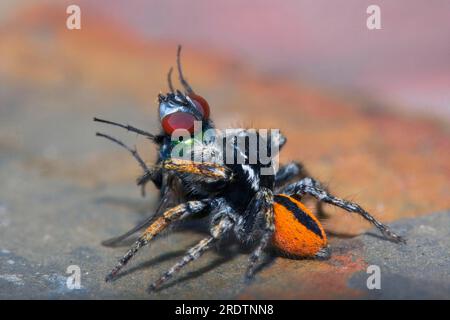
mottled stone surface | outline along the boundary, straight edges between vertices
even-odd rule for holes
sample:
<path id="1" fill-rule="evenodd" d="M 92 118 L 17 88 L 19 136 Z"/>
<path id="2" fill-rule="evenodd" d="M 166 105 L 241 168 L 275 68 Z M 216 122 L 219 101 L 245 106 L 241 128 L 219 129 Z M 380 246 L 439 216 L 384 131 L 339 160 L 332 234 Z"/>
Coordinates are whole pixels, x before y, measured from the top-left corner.
<path id="1" fill-rule="evenodd" d="M 330 218 L 323 222 L 330 235 L 334 254 L 330 261 L 302 261 L 280 258 L 267 264 L 248 287 L 241 282 L 249 254 L 224 245 L 221 250 L 208 252 L 202 259 L 187 268 L 157 294 L 147 295 L 146 287 L 181 256 L 186 249 L 204 236 L 198 222 L 191 222 L 158 239 L 138 256 L 115 282 L 106 284 L 102 279 L 131 242 L 119 248 L 103 248 L 101 241 L 126 231 L 148 215 L 155 206 L 155 189 L 148 187 L 147 198 L 141 198 L 134 181 L 140 169 L 127 153 L 107 141 L 94 137 L 97 130 L 111 133 L 131 145 L 135 145 L 150 163 L 155 156 L 153 146 L 144 139 L 117 129 L 93 123 L 91 117 L 98 116 L 130 123 L 151 131 L 158 130 L 154 99 L 160 90 L 165 90 L 165 73 L 174 62 L 175 45 L 142 42 L 137 38 L 87 15 L 81 32 L 69 33 L 60 22 L 65 11 L 35 8 L 0 26 L 0 84 L 0 298 L 143 298 L 369 298 L 428 297 L 448 298 L 449 214 L 429 214 L 450 209 L 450 143 L 448 124 L 415 116 L 388 112 L 384 106 L 352 97 L 339 97 L 304 84 L 259 74 L 231 61 L 187 48 L 184 61 L 190 81 L 210 102 L 214 119 L 220 127 L 250 124 L 256 127 L 280 127 L 289 138 L 281 160 L 303 160 L 312 174 L 325 182 L 334 193 L 359 202 L 381 220 L 394 223 L 394 228 L 409 239 L 408 246 L 400 246 L 369 235 L 352 238 L 371 227 L 360 219 L 330 207 L 325 208 Z M 382 268 L 382 291 L 369 291 L 365 287 L 366 267 L 375 263 Z M 82 270 L 80 290 L 69 290 L 66 285 L 66 268 L 77 264 Z"/>
<path id="2" fill-rule="evenodd" d="M 450 246 L 450 213 L 439 213 L 420 218 L 402 220 L 393 224 L 393 228 L 408 239 L 408 245 L 398 245 L 382 239 L 373 229 L 365 235 L 354 238 L 331 238 L 333 257 L 327 261 L 293 260 L 278 258 L 266 264 L 250 285 L 246 286 L 242 281 L 247 261 L 247 252 L 240 252 L 232 243 L 225 243 L 219 249 L 210 251 L 196 263 L 188 267 L 158 293 L 148 294 L 146 290 L 150 282 L 155 279 L 181 256 L 185 250 L 204 235 L 198 222 L 190 222 L 175 229 L 169 234 L 155 241 L 151 247 L 143 250 L 115 282 L 106 284 L 103 279 L 108 270 L 125 250 L 130 241 L 119 248 L 106 248 L 100 245 L 101 241 L 124 230 L 143 217 L 141 213 L 149 204 L 147 200 L 141 200 L 133 188 L 109 187 L 99 190 L 87 190 L 59 181 L 39 179 L 36 184 L 23 184 L 15 196 L 2 188 L 0 250 L 0 298 L 89 299 L 114 298 L 128 299 L 167 298 L 277 298 L 297 299 L 316 298 L 450 298 L 449 258 Z M 365 287 L 367 278 L 366 267 L 373 264 L 381 267 L 381 290 L 369 290 Z M 69 265 L 78 265 L 81 269 L 81 290 L 69 290 L 66 284 L 66 270 Z M 2 165 L 2 180 L 10 184 L 15 182 L 9 176 L 20 176 L 15 164 Z M 30 182 L 36 178 L 31 175 Z"/>
<path id="3" fill-rule="evenodd" d="M 372 290 L 365 294 L 368 298 L 376 299 L 450 299 L 450 212 L 442 212 L 416 219 L 400 220 L 392 226 L 401 233 L 408 235 L 408 242 L 406 246 L 393 246 L 387 242 L 376 238 L 370 233 L 360 237 L 364 245 L 363 255 L 366 263 L 379 266 L 382 274 L 381 290 Z M 362 272 L 353 275 L 349 282 L 349 286 L 364 290 L 368 275 Z"/>

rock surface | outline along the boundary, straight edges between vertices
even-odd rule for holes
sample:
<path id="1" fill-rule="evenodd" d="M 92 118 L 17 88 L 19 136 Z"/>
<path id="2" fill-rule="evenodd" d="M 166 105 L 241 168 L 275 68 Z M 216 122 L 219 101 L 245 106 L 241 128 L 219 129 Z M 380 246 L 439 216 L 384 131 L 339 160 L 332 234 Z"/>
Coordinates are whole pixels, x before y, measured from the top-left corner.
<path id="1" fill-rule="evenodd" d="M 379 266 L 382 274 L 381 290 L 371 290 L 365 294 L 370 298 L 393 299 L 449 299 L 450 295 L 450 223 L 450 212 L 441 212 L 421 218 L 402 220 L 391 225 L 402 234 L 406 234 L 408 239 L 407 246 L 394 246 L 369 234 L 359 237 L 364 245 L 363 257 L 367 264 Z M 353 275 L 349 282 L 349 286 L 367 291 L 366 280 L 368 276 L 365 272 Z"/>
<path id="2" fill-rule="evenodd" d="M 56 181 L 38 181 L 38 186 L 32 183 L 35 177 L 29 177 L 30 183 L 20 184 L 20 195 L 6 194 L 3 188 L 0 212 L 2 231 L 0 235 L 0 298 L 86 299 L 117 298 L 125 299 L 226 298 L 284 298 L 288 299 L 327 298 L 450 298 L 450 231 L 450 212 L 433 214 L 420 218 L 400 220 L 392 225 L 393 229 L 408 239 L 408 245 L 400 245 L 384 240 L 373 230 L 364 235 L 348 239 L 331 237 L 332 258 L 326 261 L 294 260 L 276 258 L 265 265 L 250 285 L 245 285 L 242 280 L 247 261 L 247 252 L 242 252 L 231 242 L 209 252 L 196 263 L 189 266 L 159 292 L 150 294 L 146 290 L 149 284 L 181 257 L 185 250 L 203 236 L 201 222 L 195 221 L 182 225 L 154 242 L 151 248 L 143 250 L 114 283 L 104 283 L 104 276 L 132 241 L 119 248 L 105 248 L 99 242 L 125 230 L 141 217 L 149 203 L 126 188 L 110 188 L 94 192 Z M 368 290 L 366 286 L 368 276 L 366 272 L 368 265 L 378 265 L 381 271 L 381 290 Z M 66 268 L 75 264 L 81 268 L 81 289 L 68 289 Z M 20 174 L 12 161 L 8 165 L 2 164 L 2 180 L 10 186 Z"/>
<path id="3" fill-rule="evenodd" d="M 198 91 L 208 97 L 216 123 L 222 128 L 233 124 L 252 123 L 256 127 L 281 127 L 289 139 L 281 160 L 303 160 L 311 173 L 327 184 L 334 193 L 358 201 L 382 221 L 393 222 L 394 229 L 408 238 L 408 246 L 397 245 L 370 235 L 352 237 L 364 232 L 369 226 L 358 218 L 327 207 L 329 218 L 325 223 L 334 253 L 329 261 L 292 260 L 280 258 L 268 262 L 249 286 L 242 282 L 248 254 L 232 246 L 209 252 L 196 263 L 189 266 L 159 292 L 149 295 L 146 287 L 181 256 L 186 249 L 204 236 L 198 222 L 191 222 L 156 240 L 151 248 L 143 250 L 114 283 L 104 283 L 104 276 L 126 250 L 131 241 L 119 248 L 105 248 L 100 242 L 126 231 L 149 214 L 155 206 L 155 189 L 148 187 L 147 198 L 141 198 L 134 181 L 140 169 L 127 153 L 108 142 L 95 137 L 96 130 L 113 134 L 130 145 L 135 144 L 148 162 L 155 157 L 153 146 L 143 139 L 114 128 L 93 124 L 92 117 L 98 116 L 130 123 L 151 131 L 158 130 L 152 99 L 165 87 L 165 73 L 174 62 L 175 45 L 141 42 L 136 38 L 86 17 L 82 33 L 68 33 L 59 23 L 64 12 L 35 8 L 1 26 L 0 99 L 0 298 L 90 299 L 113 298 L 171 298 L 449 298 L 449 213 L 443 212 L 450 207 L 450 140 L 447 124 L 411 115 L 393 114 L 377 104 L 350 97 L 344 99 L 305 85 L 260 75 L 225 59 L 187 49 L 184 59 L 185 69 Z M 366 290 L 367 267 L 373 264 L 381 266 L 381 290 Z M 72 265 L 80 266 L 82 288 L 73 290 L 67 287 L 67 268 Z"/>

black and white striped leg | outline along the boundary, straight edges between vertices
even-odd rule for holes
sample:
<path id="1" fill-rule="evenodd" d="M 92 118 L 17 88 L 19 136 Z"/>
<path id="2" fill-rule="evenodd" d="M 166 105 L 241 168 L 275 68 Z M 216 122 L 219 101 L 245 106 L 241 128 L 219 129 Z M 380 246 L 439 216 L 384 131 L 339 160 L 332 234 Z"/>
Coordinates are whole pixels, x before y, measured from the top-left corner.
<path id="1" fill-rule="evenodd" d="M 230 230 L 233 225 L 232 221 L 228 217 L 224 217 L 215 225 L 211 229 L 211 236 L 207 237 L 203 239 L 197 244 L 193 247 L 187 251 L 186 255 L 178 262 L 174 265 L 166 272 L 156 281 L 150 285 L 150 291 L 157 290 L 161 285 L 172 277 L 178 272 L 185 266 L 191 262 L 196 260 L 205 252 L 210 248 L 213 243 L 221 238 L 226 232 Z"/>
<path id="2" fill-rule="evenodd" d="M 295 162 L 292 162 L 280 167 L 278 171 L 275 176 L 275 187 L 280 187 L 284 185 L 286 183 L 295 178 L 299 178 L 300 179 L 305 177 L 308 176 L 304 167 L 301 163 Z"/>
<path id="3" fill-rule="evenodd" d="M 404 239 L 393 232 L 385 225 L 379 221 L 357 204 L 336 197 L 332 195 L 323 188 L 322 188 L 318 182 L 313 179 L 308 177 L 303 179 L 284 188 L 283 193 L 291 195 L 297 194 L 301 195 L 306 194 L 312 195 L 320 201 L 334 205 L 343 209 L 349 212 L 357 213 L 358 214 L 370 222 L 388 238 L 392 239 L 393 241 L 406 243 L 405 239 Z"/>
<path id="4" fill-rule="evenodd" d="M 261 239 L 256 249 L 254 250 L 249 258 L 249 264 L 246 271 L 245 278 L 247 281 L 251 280 L 254 274 L 256 267 L 257 263 L 260 259 L 263 253 L 263 251 L 267 246 L 270 242 L 274 230 L 270 230 L 266 230 Z"/>
<path id="5" fill-rule="evenodd" d="M 265 203 L 262 207 L 262 211 L 258 214 L 263 214 L 264 220 L 264 226 L 263 233 L 256 248 L 252 253 L 249 258 L 249 265 L 248 265 L 245 277 L 247 281 L 253 277 L 256 267 L 257 263 L 260 259 L 262 255 L 264 250 L 270 242 L 275 229 L 274 220 L 274 215 L 272 201 L 272 194 L 268 192 L 269 193 L 264 194 Z"/>
<path id="6" fill-rule="evenodd" d="M 278 192 L 285 184 L 294 179 L 303 179 L 310 176 L 308 172 L 302 164 L 298 162 L 290 162 L 280 168 L 275 177 L 275 187 Z M 319 218 L 325 219 L 327 216 L 323 209 L 323 205 L 320 201 L 316 201 L 316 212 Z"/>

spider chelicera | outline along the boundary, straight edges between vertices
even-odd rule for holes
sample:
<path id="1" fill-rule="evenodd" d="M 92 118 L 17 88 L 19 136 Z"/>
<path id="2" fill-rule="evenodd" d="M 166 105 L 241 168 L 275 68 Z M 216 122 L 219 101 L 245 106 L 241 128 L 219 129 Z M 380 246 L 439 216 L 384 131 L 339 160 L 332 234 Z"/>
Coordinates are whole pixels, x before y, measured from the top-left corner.
<path id="1" fill-rule="evenodd" d="M 160 191 L 160 202 L 155 214 L 125 234 L 103 243 L 107 245 L 113 245 L 141 229 L 147 228 L 107 276 L 106 281 L 112 280 L 136 253 L 169 226 L 173 223 L 190 217 L 203 216 L 208 217 L 210 234 L 188 250 L 185 256 L 150 286 L 152 290 L 156 289 L 186 265 L 197 259 L 216 242 L 228 233 L 234 233 L 239 242 L 253 245 L 245 278 L 251 278 L 265 248 L 271 246 L 290 257 L 327 258 L 331 255 L 326 234 L 319 220 L 300 202 L 307 196 L 315 198 L 320 203 L 327 203 L 359 215 L 369 221 L 388 238 L 396 242 L 406 242 L 403 238 L 397 235 L 357 204 L 338 198 L 331 194 L 317 181 L 308 175 L 301 164 L 294 162 L 282 166 L 273 174 L 262 174 L 262 169 L 268 165 L 260 163 L 233 163 L 229 164 L 216 161 L 218 155 L 223 157 L 225 150 L 204 142 L 193 148 L 193 153 L 200 152 L 209 156 L 203 156 L 202 161 L 195 161 L 172 157 L 173 148 L 179 143 L 191 143 L 187 141 L 172 141 L 171 134 L 178 129 L 187 130 L 195 140 L 194 121 L 200 121 L 204 130 L 213 129 L 214 125 L 210 119 L 210 109 L 205 99 L 196 94 L 183 76 L 180 60 L 180 45 L 177 54 L 177 63 L 179 78 L 185 92 L 175 90 L 171 80 L 172 68 L 168 75 L 169 94 L 158 96 L 160 117 L 162 129 L 161 134 L 155 135 L 128 125 L 96 118 L 93 120 L 121 127 L 147 137 L 159 147 L 159 154 L 155 165 L 148 167 L 137 151 L 111 136 L 101 133 L 96 134 L 108 139 L 127 149 L 139 163 L 144 172 L 137 180 L 143 191 L 147 182 L 152 181 Z M 279 135 L 265 140 L 266 144 L 279 150 L 287 141 L 280 133 Z M 251 150 L 234 145 L 233 150 L 247 155 Z M 238 135 L 248 135 L 248 130 L 239 130 Z"/>

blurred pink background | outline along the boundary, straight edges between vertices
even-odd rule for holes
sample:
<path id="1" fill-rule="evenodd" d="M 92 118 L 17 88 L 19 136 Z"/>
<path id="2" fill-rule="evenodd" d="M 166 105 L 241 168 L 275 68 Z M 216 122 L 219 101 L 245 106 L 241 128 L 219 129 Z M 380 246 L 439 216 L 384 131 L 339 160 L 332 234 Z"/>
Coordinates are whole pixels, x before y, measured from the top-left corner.
<path id="1" fill-rule="evenodd" d="M 394 104 L 399 107 L 416 109 L 450 117 L 450 0 L 398 0 L 394 1 L 372 0 L 341 0 L 333 1 L 317 0 L 249 1 L 229 0 L 225 1 L 141 0 L 128 1 L 112 0 L 96 1 L 87 1 L 104 14 L 110 14 L 132 26 L 148 37 L 177 42 L 204 45 L 233 55 L 265 71 L 314 81 L 321 85 L 351 92 L 355 90 L 381 101 Z M 381 7 L 382 30 L 368 30 L 366 26 L 366 7 L 375 3 Z"/>
<path id="2" fill-rule="evenodd" d="M 80 5 L 82 11 L 97 14 L 111 18 L 134 30 L 146 39 L 195 46 L 236 58 L 241 62 L 266 73 L 300 80 L 344 94 L 363 95 L 389 105 L 409 111 L 450 118 L 450 1 L 446 0 L 370 0 L 339 0 L 331 1 L 319 0 L 245 1 L 231 0 L 221 1 L 199 0 L 195 1 L 175 0 L 80 0 L 66 2 Z M 381 7 L 382 29 L 370 31 L 366 27 L 366 8 L 373 3 Z M 2 17 L 20 5 L 46 1 L 8 1 L 1 3 Z"/>

